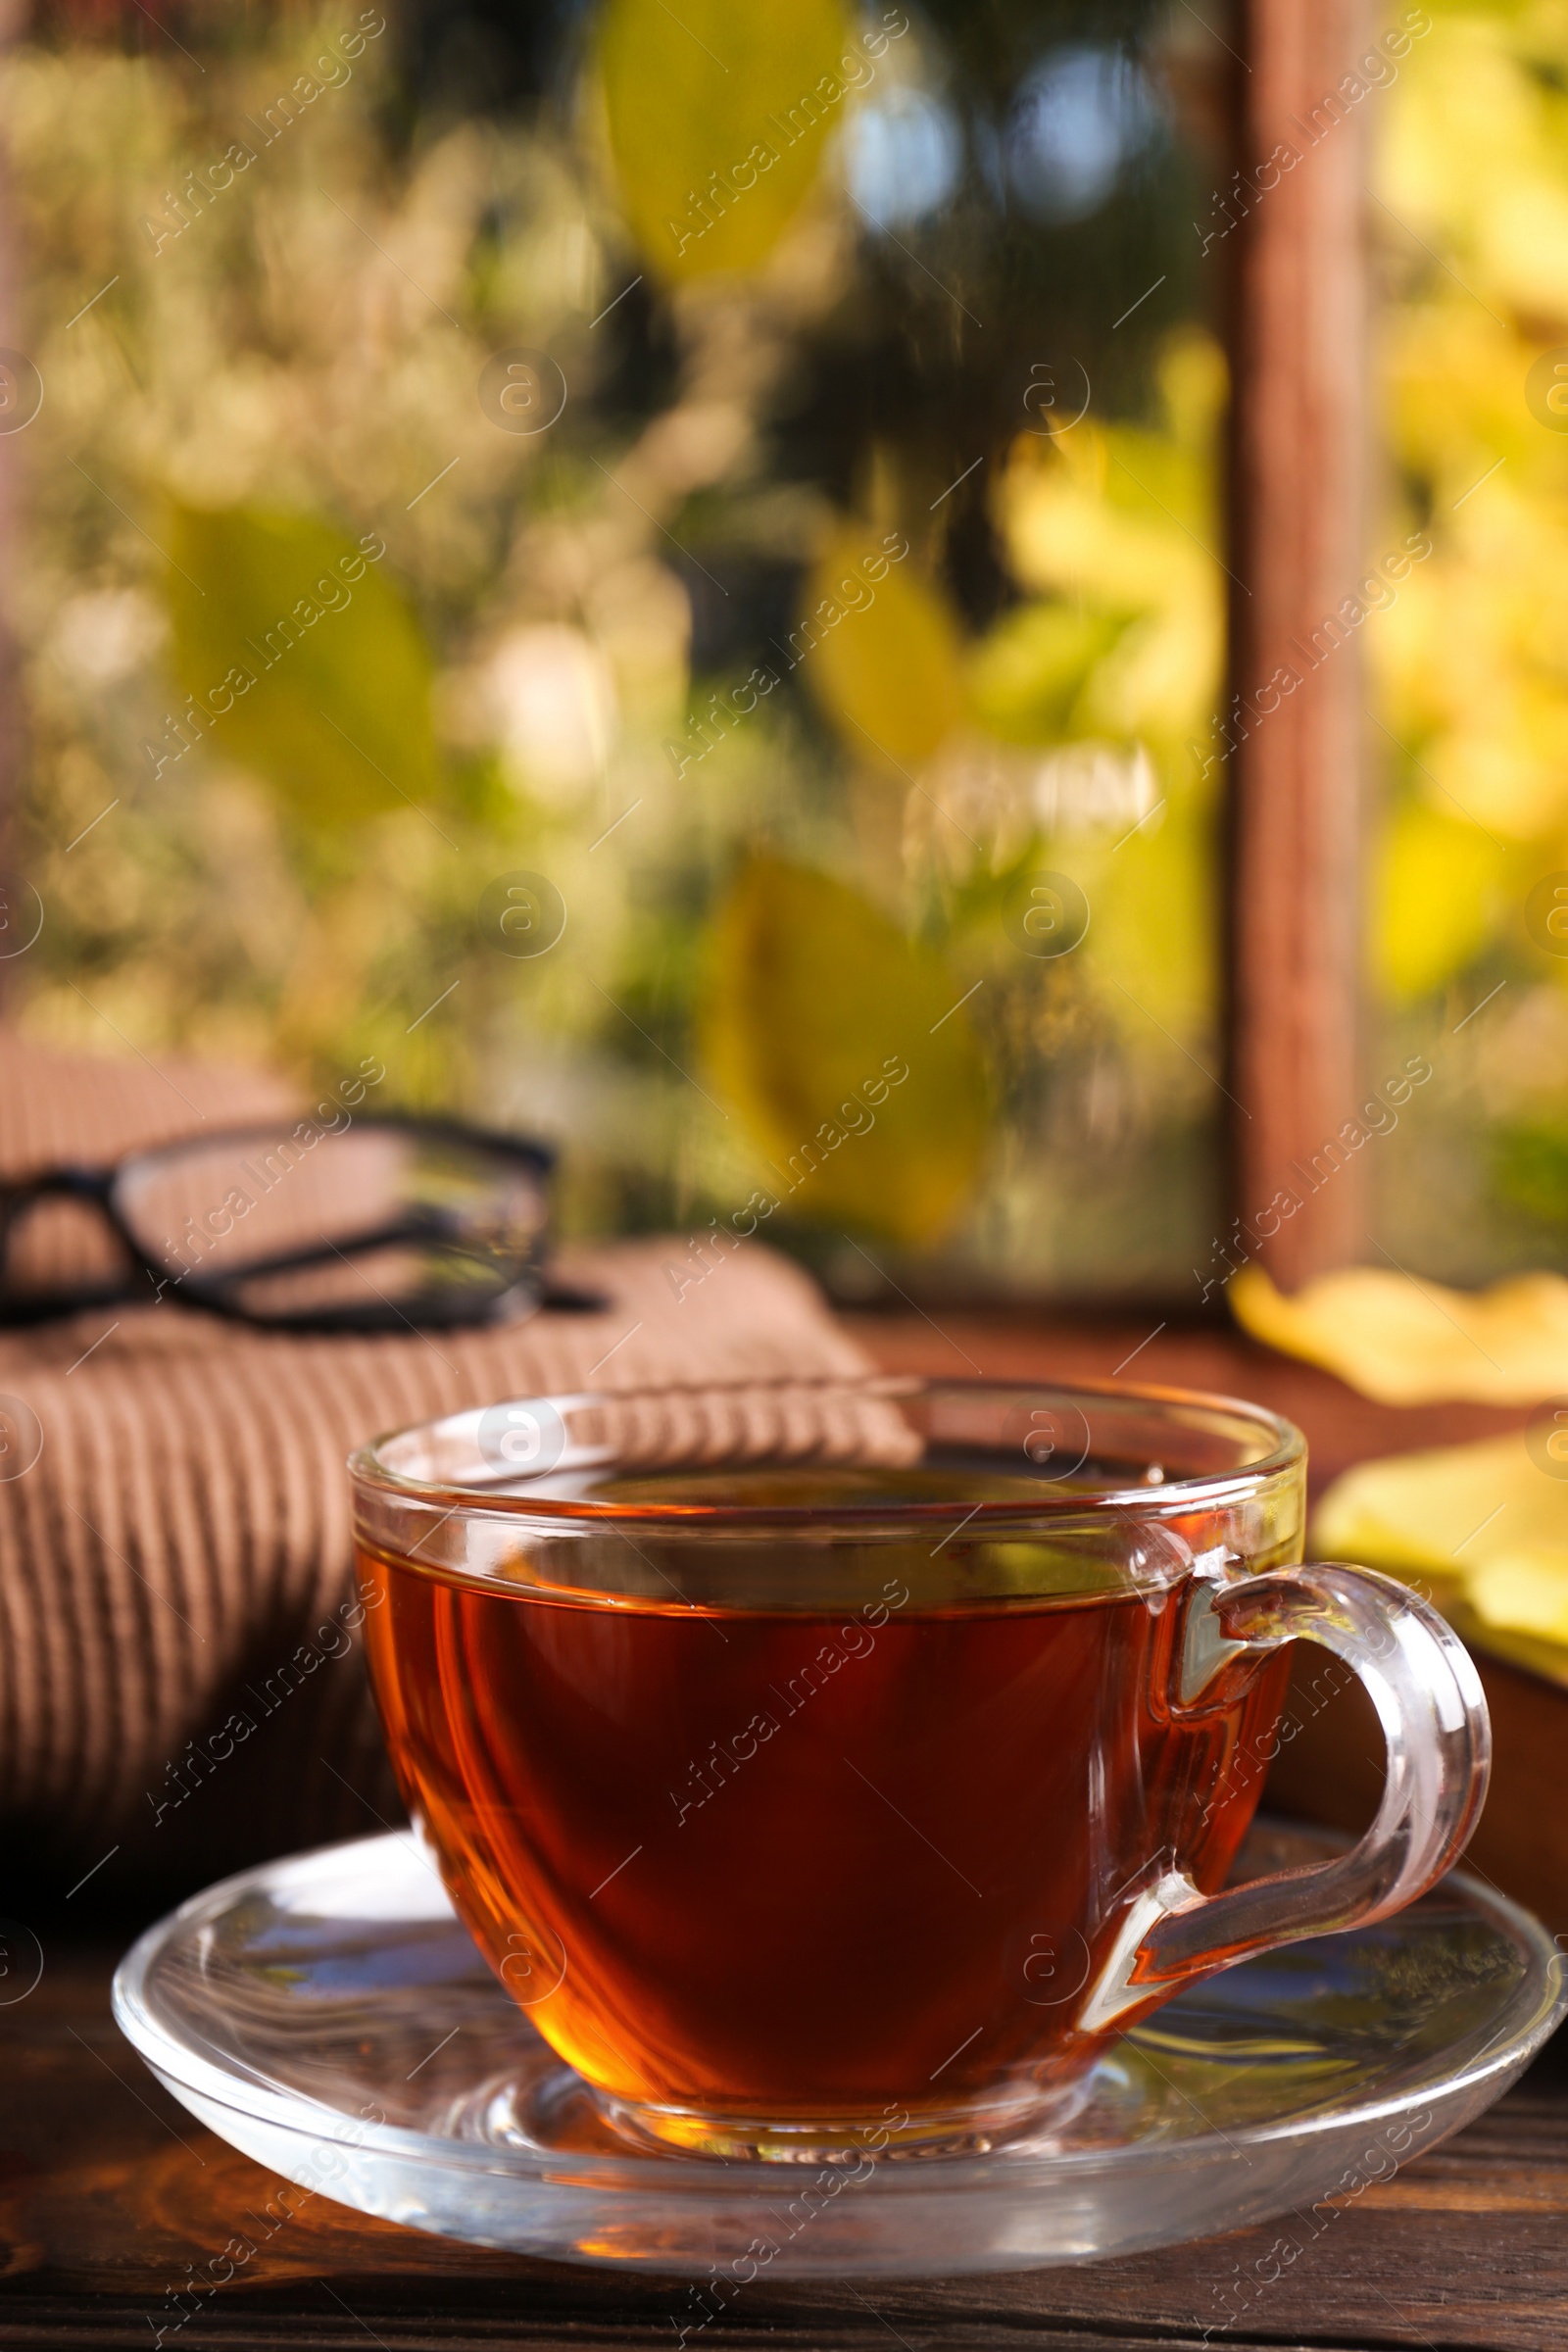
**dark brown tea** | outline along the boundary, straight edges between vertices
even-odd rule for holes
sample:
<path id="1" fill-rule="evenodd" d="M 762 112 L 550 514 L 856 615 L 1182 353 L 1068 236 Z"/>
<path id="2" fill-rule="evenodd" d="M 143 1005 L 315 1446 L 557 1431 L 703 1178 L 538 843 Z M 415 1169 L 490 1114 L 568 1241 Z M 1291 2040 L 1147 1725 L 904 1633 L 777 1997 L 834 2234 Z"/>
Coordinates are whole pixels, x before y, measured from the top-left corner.
<path id="1" fill-rule="evenodd" d="M 362 1551 L 375 1689 L 404 1795 L 444 1860 L 451 1896 L 489 1960 L 550 2043 L 593 2083 L 680 2137 L 682 2112 L 808 2128 L 833 2119 L 938 2118 L 982 2104 L 1024 2111 L 1083 2068 L 1080 2013 L 1131 1903 L 1160 1866 L 1181 1865 L 1205 1891 L 1221 1883 L 1253 1812 L 1261 1772 L 1246 1768 L 1278 1720 L 1284 1657 L 1228 1670 L 1191 1711 L 1177 1705 L 1174 1675 L 1191 1578 L 1140 1591 L 1070 1556 L 1037 1592 L 1040 1545 L 988 1544 L 985 1597 L 972 1597 L 963 1535 L 860 1545 L 854 1605 L 790 1608 L 693 1597 L 688 1551 L 639 1536 L 643 1592 L 540 1591 L 524 1555 L 485 1583 Z M 906 1498 L 907 1473 L 794 1473 L 824 1511 L 881 1482 Z M 644 1479 L 630 1494 L 721 1498 L 735 1479 Z M 924 1474 L 924 1493 L 974 1494 L 974 1479 Z M 939 1572 L 959 1596 L 932 1602 Z"/>

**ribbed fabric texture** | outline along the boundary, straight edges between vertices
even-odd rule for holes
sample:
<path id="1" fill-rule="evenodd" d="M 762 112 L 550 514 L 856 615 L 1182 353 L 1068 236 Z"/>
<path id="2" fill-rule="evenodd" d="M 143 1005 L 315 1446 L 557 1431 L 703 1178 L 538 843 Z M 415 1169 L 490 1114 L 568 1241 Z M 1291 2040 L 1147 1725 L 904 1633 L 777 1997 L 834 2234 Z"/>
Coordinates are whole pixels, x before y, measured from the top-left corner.
<path id="1" fill-rule="evenodd" d="M 367 1339 L 265 1335 L 166 1303 L 111 1308 L 0 1337 L 0 1820 L 64 1887 L 100 1864 L 99 1883 L 191 1884 L 272 1851 L 368 1830 L 399 1815 L 354 1631 L 344 1629 L 352 1573 L 346 1453 L 366 1439 L 399 1425 L 514 1396 L 580 1391 L 663 1392 L 692 1454 L 736 1442 L 809 1451 L 827 1404 L 811 1389 L 864 1373 L 866 1360 L 836 1329 L 808 1277 L 753 1241 L 701 1260 L 681 1239 L 612 1245 L 563 1255 L 561 1278 L 607 1296 L 604 1311 L 548 1311 L 507 1330 Z M 234 1071 L 59 1055 L 0 1031 L 0 1173 L 13 1177 L 59 1158 L 101 1164 L 140 1145 L 294 1106 L 272 1080 Z M 220 1732 L 234 1708 L 262 1724 L 240 1746 Z M 716 1403 L 679 1396 L 712 1384 L 751 1392 Z M 60 1240 L 59 1269 L 87 1264 L 85 1250 Z M 684 1449 L 666 1422 L 662 1449 Z"/>

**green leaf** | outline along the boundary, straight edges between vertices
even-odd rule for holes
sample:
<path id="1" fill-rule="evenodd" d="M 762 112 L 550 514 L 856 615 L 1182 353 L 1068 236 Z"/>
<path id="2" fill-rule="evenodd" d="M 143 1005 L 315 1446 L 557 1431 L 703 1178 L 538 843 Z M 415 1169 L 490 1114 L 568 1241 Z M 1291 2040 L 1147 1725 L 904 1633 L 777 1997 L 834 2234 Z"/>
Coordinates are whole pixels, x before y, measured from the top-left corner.
<path id="1" fill-rule="evenodd" d="M 658 0 L 607 0 L 599 33 L 599 59 L 613 161 L 629 224 L 653 269 L 668 280 L 756 268 L 764 261 L 816 178 L 828 132 L 841 118 L 847 78 L 837 69 L 847 47 L 847 25 L 836 0 L 682 0 L 674 11 Z M 852 79 L 867 78 L 867 62 L 855 47 Z"/>
<path id="2" fill-rule="evenodd" d="M 774 1165 L 777 1196 L 790 1212 L 822 1224 L 849 1224 L 909 1246 L 930 1240 L 951 1224 L 975 1187 L 987 1137 L 989 1104 L 984 1063 L 959 984 L 938 956 L 911 944 L 892 922 L 852 889 L 818 872 L 760 856 L 741 872 L 715 921 L 703 1025 L 706 1057 L 721 1093 L 733 1103 Z"/>
<path id="3" fill-rule="evenodd" d="M 1493 1159 L 1497 1188 L 1504 1198 L 1542 1221 L 1560 1225 L 1568 1221 L 1568 1127 L 1557 1121 L 1520 1121 L 1498 1127 L 1494 1137 Z"/>
<path id="4" fill-rule="evenodd" d="M 965 706 L 957 626 L 940 591 L 914 571 L 907 541 L 895 531 L 882 540 L 864 526 L 837 531 L 807 581 L 802 617 L 793 641 L 807 644 L 803 670 L 850 751 L 861 763 L 894 775 L 925 762 L 962 719 Z M 901 546 L 905 555 L 890 558 L 890 549 Z"/>
<path id="5" fill-rule="evenodd" d="M 214 752 L 252 768 L 316 826 L 347 823 L 431 797 L 441 782 L 429 708 L 430 655 L 418 624 L 384 573 L 384 545 L 373 532 L 356 544 L 317 518 L 241 510 L 213 511 L 176 507 L 172 517 L 169 591 L 174 662 L 180 685 L 207 715 L 199 719 Z"/>

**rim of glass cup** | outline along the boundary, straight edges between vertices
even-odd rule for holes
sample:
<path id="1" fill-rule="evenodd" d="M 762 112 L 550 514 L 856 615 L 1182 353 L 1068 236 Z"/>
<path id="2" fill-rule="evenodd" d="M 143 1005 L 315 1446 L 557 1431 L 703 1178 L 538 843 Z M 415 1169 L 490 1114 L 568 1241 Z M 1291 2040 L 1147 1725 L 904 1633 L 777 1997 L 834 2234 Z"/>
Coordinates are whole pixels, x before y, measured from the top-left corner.
<path id="1" fill-rule="evenodd" d="M 554 1522 L 564 1532 L 592 1527 L 679 1530 L 682 1538 L 759 1535 L 773 1529 L 809 1529 L 820 1538 L 840 1527 L 851 1540 L 876 1527 L 929 1527 L 953 1520 L 976 1529 L 1038 1519 L 1135 1514 L 1145 1521 L 1244 1502 L 1305 1462 L 1307 1443 L 1298 1426 L 1264 1406 L 1218 1393 L 1085 1377 L 1062 1382 L 889 1375 L 812 1381 L 672 1384 L 618 1391 L 585 1391 L 510 1398 L 388 1431 L 354 1450 L 346 1465 L 355 1484 L 406 1502 L 469 1514 Z M 545 1408 L 564 1422 L 567 1413 L 689 1396 L 693 1400 L 727 1392 L 754 1396 L 768 1390 L 898 1400 L 943 1394 L 1065 1403 L 1081 1396 L 1120 1405 L 1225 1417 L 1254 1430 L 1265 1446 L 1257 1458 L 1230 1468 L 1102 1490 L 1040 1480 L 1040 1494 L 967 1502 L 961 1497 L 925 1500 L 879 1497 L 824 1503 L 619 1500 L 529 1491 L 524 1471 L 489 1467 L 482 1481 L 412 1477 L 389 1466 L 383 1455 L 393 1446 L 473 1431 L 486 1411 Z M 586 1448 L 558 1458 L 545 1473 L 611 1466 L 611 1450 Z M 805 1457 L 771 1463 L 764 1459 L 734 1464 L 734 1468 L 797 1470 L 840 1466 Z M 651 1476 L 667 1467 L 723 1470 L 722 1461 L 647 1466 Z"/>

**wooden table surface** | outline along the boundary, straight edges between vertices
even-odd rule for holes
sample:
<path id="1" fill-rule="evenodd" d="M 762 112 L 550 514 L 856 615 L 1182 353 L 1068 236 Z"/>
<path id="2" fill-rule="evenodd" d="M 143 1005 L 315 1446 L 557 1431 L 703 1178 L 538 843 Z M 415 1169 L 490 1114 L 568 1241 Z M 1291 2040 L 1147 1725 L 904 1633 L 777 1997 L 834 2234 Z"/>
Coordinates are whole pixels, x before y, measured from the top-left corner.
<path id="1" fill-rule="evenodd" d="M 0 1975 L 0 2346 L 329 2346 L 615 2348 L 690 2342 L 711 2352 L 730 2347 L 1029 2347 L 1031 2352 L 1218 2344 L 1242 2352 L 1283 2347 L 1502 2347 L 1558 2352 L 1568 2345 L 1568 2041 L 1550 2046 L 1522 2084 L 1469 2130 L 1356 2197 L 1290 2262 L 1273 2253 L 1281 2224 L 1106 2264 L 944 2282 L 752 2286 L 696 2335 L 685 2285 L 497 2256 L 365 2220 L 319 2196 L 305 2198 L 234 2283 L 200 2299 L 183 2290 L 277 2190 L 272 2178 L 207 2132 L 159 2087 L 111 2024 L 107 1989 L 115 1961 L 139 1920 L 78 1922 L 36 1913 L 24 1919 L 44 1952 L 37 1988 L 8 2003 Z M 1138 1348 L 1126 1376 L 1245 1393 L 1279 1406 L 1306 1427 L 1321 1473 L 1369 1453 L 1508 1427 L 1524 1417 L 1463 1406 L 1413 1414 L 1372 1407 L 1309 1369 L 1280 1362 L 1219 1332 L 939 1318 L 940 1327 L 915 1317 L 853 1319 L 853 1328 L 888 1367 L 1012 1374 L 1112 1373 Z M 0 1959 L 21 1983 L 23 1939 L 0 1927 Z"/>

